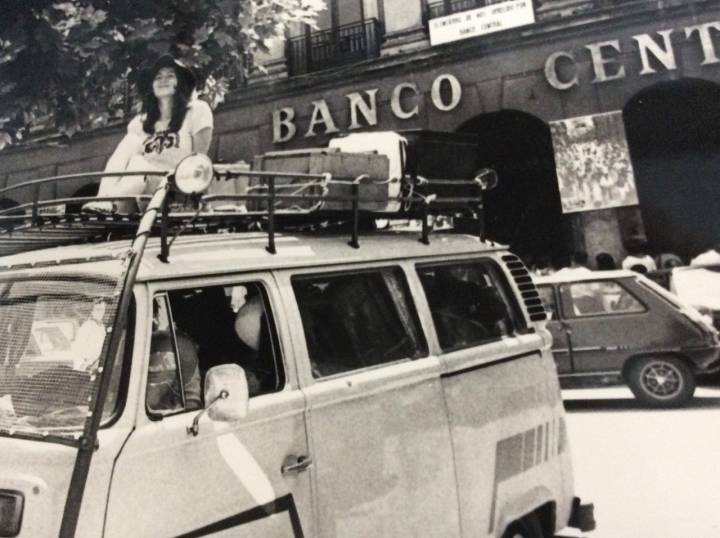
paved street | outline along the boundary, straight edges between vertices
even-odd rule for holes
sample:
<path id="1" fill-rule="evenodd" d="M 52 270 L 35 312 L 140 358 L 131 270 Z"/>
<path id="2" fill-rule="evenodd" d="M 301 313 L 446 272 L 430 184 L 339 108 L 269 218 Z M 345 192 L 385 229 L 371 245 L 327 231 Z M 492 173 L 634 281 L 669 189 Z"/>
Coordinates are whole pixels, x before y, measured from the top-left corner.
<path id="1" fill-rule="evenodd" d="M 690 407 L 677 410 L 655 410 L 640 408 L 627 388 L 569 390 L 563 391 L 568 417 L 568 428 L 575 466 L 576 491 L 584 499 L 594 502 L 596 509 L 597 530 L 585 534 L 588 538 L 720 538 L 720 388 L 699 388 Z"/>

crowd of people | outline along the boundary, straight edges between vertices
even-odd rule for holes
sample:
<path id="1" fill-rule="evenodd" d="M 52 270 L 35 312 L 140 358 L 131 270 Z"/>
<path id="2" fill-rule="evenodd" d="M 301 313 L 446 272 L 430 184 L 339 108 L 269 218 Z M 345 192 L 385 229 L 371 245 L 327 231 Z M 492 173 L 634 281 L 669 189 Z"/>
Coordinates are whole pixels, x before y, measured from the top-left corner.
<path id="1" fill-rule="evenodd" d="M 709 249 L 685 260 L 675 253 L 665 252 L 653 254 L 646 242 L 632 241 L 626 245 L 627 255 L 619 262 L 610 254 L 606 252 L 599 253 L 595 256 L 593 265 L 588 254 L 583 251 L 575 251 L 557 265 L 548 257 L 538 257 L 529 264 L 533 273 L 539 276 L 557 273 L 563 274 L 595 270 L 599 271 L 621 269 L 632 270 L 642 274 L 651 273 L 657 271 L 667 271 L 674 268 L 688 265 L 695 266 L 720 265 L 720 241 Z"/>

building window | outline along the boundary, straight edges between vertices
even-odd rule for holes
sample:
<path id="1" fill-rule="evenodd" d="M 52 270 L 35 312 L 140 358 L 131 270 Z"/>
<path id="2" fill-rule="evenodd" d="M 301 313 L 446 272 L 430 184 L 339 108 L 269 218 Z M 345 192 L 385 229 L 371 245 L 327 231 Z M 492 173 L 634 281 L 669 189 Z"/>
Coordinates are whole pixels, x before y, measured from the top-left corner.
<path id="1" fill-rule="evenodd" d="M 506 1 L 507 0 L 432 0 L 427 2 L 427 16 L 428 20 L 437 18 L 465 11 L 467 11 Z"/>
<path id="2" fill-rule="evenodd" d="M 379 56 L 384 30 L 382 22 L 379 16 L 380 11 L 374 5 L 372 10 L 368 10 L 363 0 L 355 0 L 342 3 L 342 9 L 338 6 L 339 0 L 330 0 L 328 4 L 328 9 L 318 20 L 319 30 L 313 30 L 309 27 L 304 27 L 301 35 L 290 37 L 287 42 L 286 57 L 290 76 L 319 71 L 377 57 Z"/>

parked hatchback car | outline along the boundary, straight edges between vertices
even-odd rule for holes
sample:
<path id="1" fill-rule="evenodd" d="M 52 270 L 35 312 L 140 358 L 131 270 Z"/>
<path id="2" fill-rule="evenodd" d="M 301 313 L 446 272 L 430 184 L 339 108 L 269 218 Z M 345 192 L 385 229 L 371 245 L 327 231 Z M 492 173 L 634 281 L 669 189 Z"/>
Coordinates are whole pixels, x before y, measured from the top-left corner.
<path id="1" fill-rule="evenodd" d="M 639 274 L 629 271 L 577 271 L 536 278 L 536 283 L 548 311 L 548 327 L 554 338 L 553 350 L 559 376 L 565 387 L 579 382 L 596 384 L 627 383 L 637 399 L 647 404 L 666 407 L 681 405 L 693 397 L 697 375 L 720 370 L 720 351 L 718 333 L 698 311 L 655 283 Z"/>

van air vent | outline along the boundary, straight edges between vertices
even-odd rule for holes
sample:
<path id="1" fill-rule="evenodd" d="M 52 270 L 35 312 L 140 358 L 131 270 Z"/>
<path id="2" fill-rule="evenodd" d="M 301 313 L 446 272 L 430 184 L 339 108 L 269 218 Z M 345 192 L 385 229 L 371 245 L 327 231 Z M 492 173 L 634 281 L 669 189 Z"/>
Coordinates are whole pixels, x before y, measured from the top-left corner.
<path id="1" fill-rule="evenodd" d="M 519 289 L 524 304 L 529 315 L 531 321 L 542 321 L 546 320 L 546 312 L 541 299 L 530 274 L 522 261 L 516 255 L 504 255 L 501 258 L 509 270 L 512 277 Z"/>

